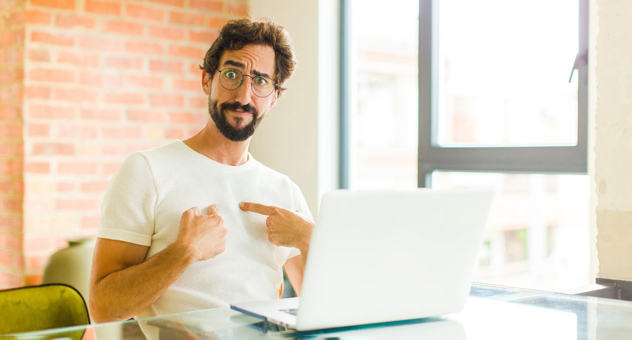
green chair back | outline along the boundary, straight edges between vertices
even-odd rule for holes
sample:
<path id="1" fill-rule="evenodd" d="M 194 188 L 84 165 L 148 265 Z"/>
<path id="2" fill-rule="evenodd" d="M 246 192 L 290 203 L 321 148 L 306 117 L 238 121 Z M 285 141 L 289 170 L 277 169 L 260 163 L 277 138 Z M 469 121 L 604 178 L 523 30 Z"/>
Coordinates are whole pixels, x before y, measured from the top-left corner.
<path id="1" fill-rule="evenodd" d="M 36 331 L 54 328 L 84 325 L 89 324 L 89 316 L 85 301 L 79 292 L 70 286 L 61 284 L 45 284 L 47 285 L 31 286 L 0 291 L 0 334 L 5 334 Z M 73 339 L 80 339 L 83 334 L 83 329 L 63 334 Z"/>

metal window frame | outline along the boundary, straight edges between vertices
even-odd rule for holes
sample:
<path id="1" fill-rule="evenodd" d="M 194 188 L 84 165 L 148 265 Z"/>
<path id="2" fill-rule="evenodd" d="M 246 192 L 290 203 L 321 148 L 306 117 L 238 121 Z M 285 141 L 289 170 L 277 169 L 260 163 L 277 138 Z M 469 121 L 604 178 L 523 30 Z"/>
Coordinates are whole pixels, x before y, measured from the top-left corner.
<path id="1" fill-rule="evenodd" d="M 418 187 L 432 187 L 431 175 L 434 170 L 478 172 L 525 173 L 587 174 L 587 128 L 588 114 L 587 85 L 588 73 L 587 62 L 588 40 L 588 0 L 579 0 L 579 53 L 575 64 L 578 80 L 578 109 L 577 144 L 573 146 L 502 147 L 439 147 L 436 138 L 438 130 L 437 123 L 437 94 L 438 89 L 436 68 L 438 35 L 438 0 L 420 0 L 419 29 L 419 133 L 418 156 Z"/>

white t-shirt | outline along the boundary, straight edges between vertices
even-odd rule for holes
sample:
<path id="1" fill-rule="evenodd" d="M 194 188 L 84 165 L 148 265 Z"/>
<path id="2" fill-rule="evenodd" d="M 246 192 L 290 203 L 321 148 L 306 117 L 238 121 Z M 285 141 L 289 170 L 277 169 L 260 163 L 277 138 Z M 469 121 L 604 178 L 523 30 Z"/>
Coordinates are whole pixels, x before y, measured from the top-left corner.
<path id="1" fill-rule="evenodd" d="M 239 166 L 230 166 L 216 162 L 194 151 L 181 141 L 177 140 L 157 148 L 135 153 L 127 158 L 119 168 L 111 181 L 103 202 L 100 227 L 98 237 L 149 246 L 148 258 L 161 251 L 176 240 L 182 212 L 197 206 L 205 215 L 209 206 L 215 203 L 228 231 L 225 252 L 210 260 L 196 262 L 186 269 L 155 303 L 136 317 L 145 317 L 218 307 L 241 301 L 274 299 L 279 297 L 279 291 L 283 281 L 281 268 L 288 259 L 299 254 L 298 249 L 275 246 L 267 240 L 266 216 L 240 210 L 239 203 L 245 201 L 277 206 L 302 213 L 311 219 L 311 215 L 300 189 L 288 177 L 261 164 L 250 155 L 247 162 Z"/>

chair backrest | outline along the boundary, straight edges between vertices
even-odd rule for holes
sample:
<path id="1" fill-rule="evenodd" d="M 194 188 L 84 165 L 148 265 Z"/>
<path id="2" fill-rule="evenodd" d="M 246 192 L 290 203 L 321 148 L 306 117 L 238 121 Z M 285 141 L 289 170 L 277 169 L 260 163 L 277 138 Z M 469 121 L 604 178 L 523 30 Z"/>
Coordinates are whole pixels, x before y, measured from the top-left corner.
<path id="1" fill-rule="evenodd" d="M 30 286 L 0 291 L 0 334 L 5 334 L 34 331 L 63 327 L 83 325 L 89 324 L 89 316 L 85 301 L 79 292 L 71 286 L 60 284 L 47 284 L 36 286 Z M 73 338 L 80 338 L 84 331 L 77 331 L 67 335 Z"/>

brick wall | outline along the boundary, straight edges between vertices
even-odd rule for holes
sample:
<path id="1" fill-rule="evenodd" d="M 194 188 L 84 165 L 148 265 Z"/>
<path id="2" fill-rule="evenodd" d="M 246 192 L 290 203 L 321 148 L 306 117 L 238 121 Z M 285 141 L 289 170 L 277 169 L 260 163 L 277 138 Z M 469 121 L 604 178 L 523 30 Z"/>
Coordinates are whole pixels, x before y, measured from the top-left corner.
<path id="1" fill-rule="evenodd" d="M 248 0 L 126 0 L 42 0 L 18 1 L 0 0 L 12 9 L 3 8 L 3 17 L 11 17 L 10 24 L 3 23 L 0 44 L 3 75 L 0 80 L 2 98 L 0 151 L 0 287 L 39 283 L 48 257 L 56 250 L 65 246 L 67 239 L 95 235 L 98 224 L 100 203 L 110 178 L 125 156 L 135 151 L 160 145 L 174 139 L 183 139 L 197 132 L 207 120 L 206 100 L 200 85 L 201 74 L 198 65 L 221 27 L 228 19 L 248 15 Z"/>
<path id="2" fill-rule="evenodd" d="M 2 14 L 0 18 L 0 269 L 0 286 L 14 286 L 23 283 L 22 229 L 23 213 L 22 209 L 23 193 L 23 138 L 22 99 L 24 79 L 23 75 L 24 63 L 24 40 L 25 36 L 23 15 L 24 7 L 23 1 L 0 1 L 0 10 Z"/>

